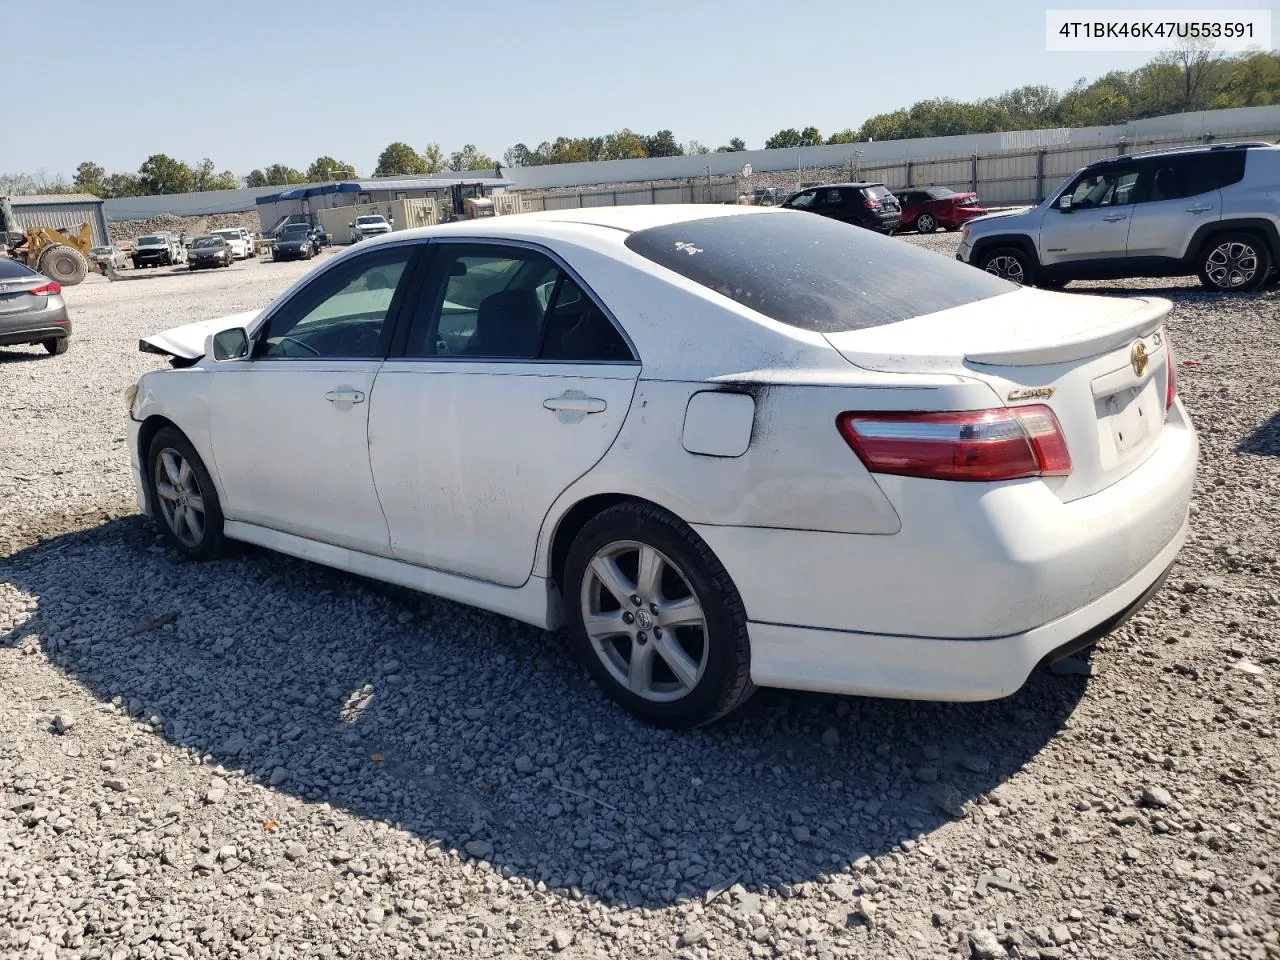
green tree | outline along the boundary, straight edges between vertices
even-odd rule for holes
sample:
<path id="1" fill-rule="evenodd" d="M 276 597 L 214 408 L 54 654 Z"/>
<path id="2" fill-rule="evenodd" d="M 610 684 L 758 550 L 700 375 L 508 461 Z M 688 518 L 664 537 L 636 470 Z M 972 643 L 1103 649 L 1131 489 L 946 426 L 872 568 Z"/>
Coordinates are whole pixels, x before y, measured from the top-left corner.
<path id="1" fill-rule="evenodd" d="M 245 183 L 247 187 L 264 187 L 269 185 L 266 176 L 261 169 L 254 169 L 245 177 Z"/>
<path id="2" fill-rule="evenodd" d="M 428 144 L 422 155 L 424 163 L 424 173 L 433 174 L 445 170 L 447 166 L 447 161 L 439 144 L 434 142 Z"/>
<path id="3" fill-rule="evenodd" d="M 1246 55 L 1226 64 L 1221 83 L 1210 105 L 1214 108 L 1268 105 L 1280 102 L 1280 57 L 1273 53 L 1255 53 Z"/>
<path id="4" fill-rule="evenodd" d="M 678 156 L 682 155 L 682 150 L 671 131 L 663 129 L 650 136 L 646 136 L 642 138 L 644 142 L 648 157 L 657 157 Z"/>
<path id="5" fill-rule="evenodd" d="M 529 149 L 527 145 L 521 142 L 514 145 L 504 153 L 503 160 L 508 167 L 522 167 L 535 166 L 543 162 L 539 154 Z"/>
<path id="6" fill-rule="evenodd" d="M 276 186 L 282 186 L 307 182 L 306 176 L 300 171 L 282 164 L 272 164 L 263 170 L 267 185 Z"/>
<path id="7" fill-rule="evenodd" d="M 77 191 L 91 194 L 101 197 L 107 197 L 106 173 L 103 167 L 91 162 L 82 162 L 77 166 L 73 184 Z"/>
<path id="8" fill-rule="evenodd" d="M 313 183 L 335 181 L 354 178 L 356 174 L 354 168 L 351 164 L 339 161 L 326 155 L 317 158 L 308 168 L 306 172 L 306 181 Z"/>
<path id="9" fill-rule="evenodd" d="M 154 154 L 142 163 L 138 172 L 139 185 L 144 195 L 159 195 L 192 192 L 195 188 L 195 174 L 191 167 L 164 154 Z"/>
<path id="10" fill-rule="evenodd" d="M 802 145 L 801 133 L 794 128 L 787 128 L 779 131 L 765 141 L 765 149 L 781 149 L 794 148 Z"/>
<path id="11" fill-rule="evenodd" d="M 425 159 L 405 142 L 393 142 L 386 147 L 379 156 L 377 165 L 374 172 L 374 177 L 405 176 L 423 175 L 427 172 Z"/>
<path id="12" fill-rule="evenodd" d="M 858 136 L 857 132 L 851 129 L 846 129 L 832 134 L 827 138 L 826 143 L 830 145 L 837 144 L 846 144 L 858 142 Z"/>
<path id="13" fill-rule="evenodd" d="M 215 172 L 215 168 L 211 159 L 205 158 L 194 168 L 195 182 L 195 190 L 200 191 L 208 191 L 232 189 L 239 187 L 239 179 L 229 171 Z"/>
<path id="14" fill-rule="evenodd" d="M 711 153 L 710 149 L 697 140 L 691 140 L 682 146 L 683 155 L 705 155 Z"/>
<path id="15" fill-rule="evenodd" d="M 137 176 L 130 173 L 113 173 L 106 177 L 104 182 L 105 192 L 101 195 L 107 198 L 114 198 L 138 196 L 142 194 L 142 188 Z"/>
<path id="16" fill-rule="evenodd" d="M 455 171 L 471 171 L 492 169 L 495 165 L 495 161 L 479 151 L 474 144 L 467 144 L 462 149 L 451 154 L 447 163 L 447 169 Z"/>
<path id="17" fill-rule="evenodd" d="M 598 158 L 602 160 L 636 159 L 648 157 L 648 153 L 643 138 L 627 128 L 623 129 L 605 136 Z"/>
<path id="18" fill-rule="evenodd" d="M 800 132 L 801 145 L 808 146 L 818 146 L 824 143 L 823 138 L 817 128 L 813 126 L 807 126 Z"/>

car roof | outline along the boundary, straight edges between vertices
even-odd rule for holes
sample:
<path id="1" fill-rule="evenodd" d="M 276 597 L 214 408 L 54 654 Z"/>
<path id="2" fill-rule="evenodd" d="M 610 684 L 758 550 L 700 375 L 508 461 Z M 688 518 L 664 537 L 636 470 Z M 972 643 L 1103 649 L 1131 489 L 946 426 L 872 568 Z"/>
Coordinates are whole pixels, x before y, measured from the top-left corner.
<path id="1" fill-rule="evenodd" d="M 1216 152 L 1254 150 L 1280 150 L 1280 146 L 1258 141 L 1247 141 L 1216 144 L 1205 144 L 1161 149 L 1130 154 L 1123 154 L 1094 161 L 1090 166 L 1102 165 L 1130 160 L 1159 158 L 1169 156 L 1191 155 Z"/>
<path id="2" fill-rule="evenodd" d="M 853 188 L 862 188 L 874 186 L 885 186 L 884 182 L 876 181 L 857 181 L 855 182 L 845 182 L 818 184 L 811 187 L 802 188 L 805 190 L 814 189 L 840 188 L 844 187 Z"/>

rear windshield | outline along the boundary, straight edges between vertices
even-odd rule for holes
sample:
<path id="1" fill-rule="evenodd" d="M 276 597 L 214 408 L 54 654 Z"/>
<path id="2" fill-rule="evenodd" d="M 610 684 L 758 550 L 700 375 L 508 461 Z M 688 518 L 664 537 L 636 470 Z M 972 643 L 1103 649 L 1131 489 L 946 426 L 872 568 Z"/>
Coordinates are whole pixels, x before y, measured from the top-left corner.
<path id="1" fill-rule="evenodd" d="M 878 199 L 890 198 L 893 196 L 890 190 L 886 187 L 882 185 L 875 185 L 863 188 L 863 194 L 869 198 Z"/>
<path id="2" fill-rule="evenodd" d="M 632 233 L 624 242 L 632 251 L 776 321 L 808 331 L 832 333 L 869 328 L 939 311 L 1014 291 L 1016 285 L 975 268 L 890 237 L 828 218 L 806 213 L 779 212 L 714 217 L 651 228 Z"/>
<path id="3" fill-rule="evenodd" d="M 36 273 L 17 261 L 7 258 L 0 258 L 0 280 L 23 278 L 24 279 L 37 275 Z"/>
<path id="4" fill-rule="evenodd" d="M 945 187 L 932 187 L 927 191 L 929 195 L 937 200 L 959 195 L 950 189 Z"/>

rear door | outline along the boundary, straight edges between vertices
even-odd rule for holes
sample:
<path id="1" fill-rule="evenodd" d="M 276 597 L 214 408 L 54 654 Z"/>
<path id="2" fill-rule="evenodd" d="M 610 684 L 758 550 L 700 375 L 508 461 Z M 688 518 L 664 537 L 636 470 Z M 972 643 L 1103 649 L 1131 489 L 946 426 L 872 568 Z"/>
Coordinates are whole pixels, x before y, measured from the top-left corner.
<path id="1" fill-rule="evenodd" d="M 1154 158 L 1148 161 L 1139 182 L 1138 202 L 1134 206 L 1128 241 L 1129 258 L 1180 258 L 1186 254 L 1190 239 L 1199 227 L 1222 218 L 1221 185 L 1239 179 L 1243 172 L 1244 151 L 1225 151 L 1217 153 L 1207 152 Z"/>
<path id="2" fill-rule="evenodd" d="M 525 245 L 487 241 L 435 243 L 432 263 L 402 338 L 379 373 L 372 395 L 369 446 L 374 481 L 389 524 L 393 556 L 405 561 L 508 586 L 520 586 L 530 577 L 541 525 L 556 498 L 600 460 L 618 435 L 630 405 L 640 366 L 626 338 L 582 282 L 546 251 Z"/>
<path id="3" fill-rule="evenodd" d="M 1072 196 L 1071 210 L 1062 210 L 1056 203 L 1045 212 L 1042 219 L 1039 249 L 1041 262 L 1046 265 L 1085 263 L 1089 261 L 1121 260 L 1126 256 L 1129 230 L 1141 165 L 1134 163 L 1113 164 L 1103 169 L 1083 173 L 1063 192 Z"/>

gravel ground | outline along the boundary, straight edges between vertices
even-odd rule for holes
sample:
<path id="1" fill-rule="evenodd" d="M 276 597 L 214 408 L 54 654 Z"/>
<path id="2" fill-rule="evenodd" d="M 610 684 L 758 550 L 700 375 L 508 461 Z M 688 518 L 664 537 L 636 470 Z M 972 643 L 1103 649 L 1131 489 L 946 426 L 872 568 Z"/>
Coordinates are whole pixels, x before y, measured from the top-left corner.
<path id="1" fill-rule="evenodd" d="M 128 477 L 122 390 L 158 360 L 135 352 L 139 335 L 181 322 L 263 305 L 308 266 L 249 262 L 224 271 L 110 283 L 96 276 L 67 292 L 77 335 L 65 357 L 13 347 L 0 351 L 6 401 L 0 419 L 0 958 L 328 957 L 1036 957 L 1280 957 L 1280 774 L 1277 635 L 1280 585 L 1280 290 L 1223 300 L 1182 281 L 1096 284 L 1101 292 L 1155 289 L 1177 302 L 1170 324 L 1184 394 L 1204 439 L 1192 536 L 1168 585 L 1141 615 L 1066 669 L 1036 675 L 1018 695 L 995 703 L 947 706 L 761 691 L 741 712 L 711 729 L 681 735 L 646 729 L 606 703 L 568 658 L 562 639 L 492 616 L 250 549 L 211 565 L 181 564 L 136 513 Z M 954 233 L 909 240 L 950 256 Z"/>

